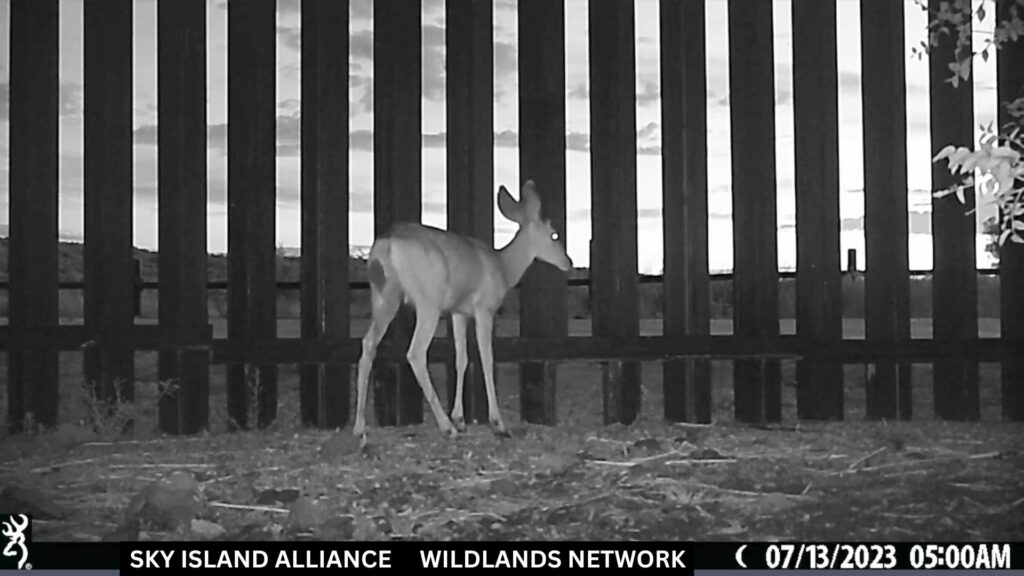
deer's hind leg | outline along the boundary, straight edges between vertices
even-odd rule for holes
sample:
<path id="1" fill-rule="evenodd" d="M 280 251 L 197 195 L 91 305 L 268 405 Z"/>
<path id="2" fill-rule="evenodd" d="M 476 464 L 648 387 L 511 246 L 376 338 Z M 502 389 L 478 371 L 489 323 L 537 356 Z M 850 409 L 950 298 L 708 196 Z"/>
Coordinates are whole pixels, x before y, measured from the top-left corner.
<path id="1" fill-rule="evenodd" d="M 362 352 L 358 367 L 357 380 L 357 406 L 353 434 L 362 437 L 365 441 L 365 410 L 367 391 L 369 378 L 378 345 L 385 334 L 389 325 L 395 316 L 401 303 L 402 295 L 401 291 L 397 284 L 388 283 L 379 289 L 375 286 L 371 291 L 372 321 L 362 341 Z"/>
<path id="2" fill-rule="evenodd" d="M 429 405 L 441 432 L 452 438 L 457 437 L 457 431 L 442 406 L 431 381 L 427 365 L 427 353 L 440 318 L 440 312 L 435 308 L 418 304 L 416 312 L 416 325 L 407 354 L 408 362 L 416 378 Z"/>

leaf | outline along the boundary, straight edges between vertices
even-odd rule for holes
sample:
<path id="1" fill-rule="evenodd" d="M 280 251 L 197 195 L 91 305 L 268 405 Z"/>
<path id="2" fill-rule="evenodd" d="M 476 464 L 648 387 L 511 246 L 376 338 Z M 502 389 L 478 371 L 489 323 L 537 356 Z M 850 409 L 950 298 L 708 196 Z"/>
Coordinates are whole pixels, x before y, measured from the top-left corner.
<path id="1" fill-rule="evenodd" d="M 932 161 L 934 162 L 951 157 L 957 150 L 955 146 L 951 145 L 947 145 L 934 157 Z"/>
<path id="2" fill-rule="evenodd" d="M 1013 228 L 1005 228 L 1002 232 L 999 237 L 999 244 L 1002 246 L 1013 231 Z"/>

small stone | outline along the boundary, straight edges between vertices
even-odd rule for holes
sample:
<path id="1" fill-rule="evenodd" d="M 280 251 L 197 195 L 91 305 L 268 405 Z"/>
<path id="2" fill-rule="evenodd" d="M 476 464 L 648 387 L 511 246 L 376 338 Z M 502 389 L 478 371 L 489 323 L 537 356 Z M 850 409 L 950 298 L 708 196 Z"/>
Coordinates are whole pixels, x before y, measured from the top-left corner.
<path id="1" fill-rule="evenodd" d="M 194 519 L 191 523 L 191 532 L 202 539 L 215 539 L 224 535 L 226 531 L 222 526 L 216 523 L 200 519 Z"/>
<path id="2" fill-rule="evenodd" d="M 7 512 L 25 514 L 39 520 L 53 520 L 62 518 L 67 515 L 67 511 L 55 502 L 53 497 L 37 489 L 19 486 L 7 486 L 0 494 L 0 510 Z"/>
<path id="3" fill-rule="evenodd" d="M 90 428 L 74 423 L 67 422 L 62 424 L 55 429 L 50 435 L 51 440 L 59 446 L 67 448 L 96 440 L 98 436 L 95 431 Z"/>
<path id="4" fill-rule="evenodd" d="M 564 473 L 579 462 L 575 458 L 563 456 L 556 453 L 547 452 L 543 454 L 533 462 L 540 472 L 552 475 L 559 475 Z"/>
<path id="5" fill-rule="evenodd" d="M 509 478 L 503 477 L 490 482 L 490 492 L 496 495 L 506 496 L 514 494 L 519 490 L 519 488 L 514 481 Z"/>
<path id="6" fill-rule="evenodd" d="M 332 541 L 351 540 L 355 532 L 355 520 L 353 515 L 344 515 L 332 518 L 323 523 L 318 532 L 320 537 L 326 541 Z"/>
<path id="7" fill-rule="evenodd" d="M 322 523 L 322 511 L 320 505 L 308 498 L 302 497 L 294 501 L 289 508 L 288 525 L 293 529 L 302 531 L 307 530 L 314 529 Z"/>
<path id="8" fill-rule="evenodd" d="M 690 453 L 690 458 L 694 460 L 715 460 L 724 458 L 723 455 L 716 450 L 709 448 L 697 449 Z"/>
<path id="9" fill-rule="evenodd" d="M 146 526 L 162 530 L 174 530 L 183 525 L 190 525 L 191 520 L 197 516 L 203 507 L 200 497 L 199 487 L 192 475 L 185 472 L 176 472 L 166 479 L 156 481 L 145 487 L 133 497 L 125 513 L 124 525 L 137 527 Z"/>
<path id="10" fill-rule="evenodd" d="M 645 438 L 634 442 L 633 447 L 636 451 L 650 455 L 658 453 L 662 451 L 662 442 L 655 438 Z"/>
<path id="11" fill-rule="evenodd" d="M 289 504 L 296 501 L 300 495 L 299 489 L 287 489 L 283 490 L 269 489 L 259 493 L 256 498 L 256 503 L 260 505 L 269 505 L 277 503 L 284 504 Z"/>
<path id="12" fill-rule="evenodd" d="M 333 436 L 322 445 L 319 452 L 321 457 L 330 460 L 336 460 L 359 452 L 360 448 L 360 442 L 359 438 L 349 433 L 342 432 Z"/>

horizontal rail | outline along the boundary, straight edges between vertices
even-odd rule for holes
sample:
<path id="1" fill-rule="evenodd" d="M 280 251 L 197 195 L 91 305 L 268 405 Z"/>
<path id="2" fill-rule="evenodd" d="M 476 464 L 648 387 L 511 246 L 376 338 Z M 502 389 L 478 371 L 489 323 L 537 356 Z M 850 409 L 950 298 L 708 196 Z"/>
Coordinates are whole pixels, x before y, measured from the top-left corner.
<path id="1" fill-rule="evenodd" d="M 109 338 L 101 338 L 99 334 L 95 334 L 81 324 L 41 327 L 25 327 L 6 325 L 0 326 L 0 350 L 49 349 L 63 351 L 76 351 L 89 341 L 102 341 L 114 344 L 123 344 L 137 351 L 153 350 L 194 345 L 209 345 L 214 342 L 212 325 L 189 328 L 161 326 L 156 324 L 134 325 L 130 332 L 118 335 L 117 342 L 111 342 Z"/>
<path id="2" fill-rule="evenodd" d="M 660 360 L 674 358 L 802 358 L 853 364 L 886 361 L 924 362 L 939 359 L 967 359 L 979 361 L 999 361 L 1024 354 L 1024 342 L 998 338 L 955 340 L 914 339 L 896 342 L 867 341 L 862 339 L 818 340 L 793 336 L 758 338 L 731 336 L 644 336 L 629 338 L 577 336 L 558 339 L 506 337 L 494 339 L 494 360 L 504 362 L 579 360 Z M 356 363 L 361 353 L 360 338 L 325 339 L 281 338 L 252 342 L 212 338 L 212 327 L 173 328 L 156 325 L 136 325 L 124 338 L 124 344 L 136 350 L 156 350 L 170 347 L 211 346 L 214 363 L 231 364 L 249 363 L 263 365 L 287 364 Z M 54 327 L 32 328 L 0 326 L 0 350 L 55 349 L 66 351 L 79 350 L 87 341 L 100 341 L 79 324 Z M 453 357 L 454 351 L 450 338 L 434 338 L 428 352 L 430 362 L 444 362 Z M 403 361 L 406 353 L 404 344 L 385 340 L 378 348 L 377 359 Z"/>
<path id="3" fill-rule="evenodd" d="M 277 290 L 301 290 L 301 281 L 276 281 Z M 62 290 L 81 290 L 84 286 L 83 281 L 62 281 L 58 283 L 58 288 Z M 663 282 L 663 275 L 639 275 L 639 284 L 658 284 Z M 569 278 L 566 283 L 571 287 L 584 287 L 590 285 L 591 278 Z M 213 280 L 206 283 L 207 290 L 227 290 L 228 286 L 227 281 Z M 351 290 L 365 290 L 370 288 L 368 281 L 353 281 L 348 284 Z M 713 273 L 709 275 L 712 281 L 732 280 L 733 273 Z M 159 290 L 159 285 L 158 281 L 144 281 L 138 284 L 143 290 Z M 999 269 L 976 269 L 977 274 L 983 276 L 999 276 Z M 778 278 L 783 279 L 794 279 L 797 275 L 796 271 L 778 271 Z M 932 271 L 926 270 L 922 271 L 912 270 L 907 273 L 911 276 L 925 276 L 932 275 Z M 9 290 L 9 281 L 0 281 L 0 290 Z M 864 274 L 864 271 L 856 270 L 855 274 Z M 842 271 L 843 276 L 850 273 L 846 271 Z"/>
<path id="4" fill-rule="evenodd" d="M 1020 354 L 1024 347 L 1024 342 L 1012 342 L 997 338 L 960 341 L 914 340 L 890 343 L 864 340 L 820 341 L 792 336 L 784 336 L 772 339 L 729 336 L 647 336 L 620 338 L 578 336 L 559 339 L 531 338 L 496 338 L 493 343 L 495 360 L 502 362 L 589 360 L 662 360 L 676 358 L 738 359 L 743 358 L 805 358 L 846 363 L 863 363 L 877 361 L 926 361 L 947 358 L 962 358 L 980 361 L 997 361 Z M 226 341 L 214 342 L 214 362 L 223 363 L 313 364 L 328 362 L 353 363 L 358 361 L 361 351 L 361 342 L 357 337 L 336 341 L 295 338 L 245 344 Z M 430 347 L 428 357 L 431 362 L 445 362 L 453 357 L 454 349 L 450 338 L 436 338 Z M 405 345 L 386 341 L 378 347 L 377 358 L 404 361 L 406 352 Z"/>

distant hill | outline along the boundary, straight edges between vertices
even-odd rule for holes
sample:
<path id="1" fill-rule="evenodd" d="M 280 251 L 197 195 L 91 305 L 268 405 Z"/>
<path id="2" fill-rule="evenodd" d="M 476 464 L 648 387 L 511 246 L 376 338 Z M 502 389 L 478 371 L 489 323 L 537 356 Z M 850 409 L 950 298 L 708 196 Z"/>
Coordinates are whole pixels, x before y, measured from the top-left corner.
<path id="1" fill-rule="evenodd" d="M 83 280 L 84 261 L 83 243 L 62 241 L 58 247 L 59 281 L 76 282 Z M 277 260 L 277 280 L 282 281 L 298 281 L 300 277 L 300 260 L 297 252 L 292 249 L 279 249 Z M 134 258 L 140 261 L 142 277 L 147 281 L 158 281 L 158 253 L 140 248 L 134 248 Z M 209 254 L 207 258 L 208 279 L 212 281 L 227 281 L 227 257 L 223 254 Z M 0 280 L 8 281 L 8 238 L 4 237 L 0 239 Z M 351 280 L 365 280 L 365 258 L 351 257 L 349 267 Z"/>
<path id="2" fill-rule="evenodd" d="M 82 281 L 83 261 L 83 244 L 74 242 L 60 242 L 59 247 L 59 281 Z M 865 304 L 863 292 L 863 274 L 843 278 L 843 310 L 846 317 L 862 317 Z M 930 275 L 911 277 L 911 316 L 917 318 L 930 317 L 932 292 Z M 999 279 L 994 276 L 980 276 L 978 280 L 979 298 L 979 314 L 983 317 L 999 317 Z M 727 277 L 711 281 L 711 316 L 718 318 L 729 318 L 732 314 L 732 282 Z M 662 283 L 647 283 L 640 286 L 639 311 L 642 318 L 660 318 L 663 306 Z M 277 250 L 277 281 L 298 281 L 300 277 L 300 258 L 287 250 Z M 795 316 L 796 300 L 795 282 L 791 279 L 782 279 L 779 284 L 779 315 L 785 319 Z M 589 316 L 589 288 L 583 286 L 569 288 L 569 317 L 580 318 Z M 60 297 L 60 317 L 73 318 L 82 317 L 82 298 L 79 290 L 62 290 Z M 158 253 L 136 248 L 134 257 L 141 262 L 142 277 L 147 281 L 158 281 Z M 282 318 L 298 316 L 298 292 L 281 290 L 278 295 L 278 314 Z M 222 254 L 210 254 L 207 259 L 208 280 L 227 281 L 227 257 Z M 223 317 L 226 313 L 225 291 L 211 291 L 209 295 L 211 317 Z M 353 256 L 349 260 L 350 280 L 366 281 L 365 258 Z M 353 296 L 352 317 L 363 317 L 368 313 L 366 292 L 355 292 Z M 0 281 L 8 281 L 8 238 L 0 238 Z M 143 294 L 143 317 L 155 317 L 157 291 L 150 290 Z M 518 291 L 514 291 L 506 299 L 502 312 L 506 314 L 517 314 L 519 305 Z M 0 295 L 0 317 L 7 316 L 7 294 L 5 290 Z M 576 269 L 570 275 L 575 278 L 586 278 L 590 272 L 586 269 Z M 356 254 L 366 253 L 357 249 Z"/>

